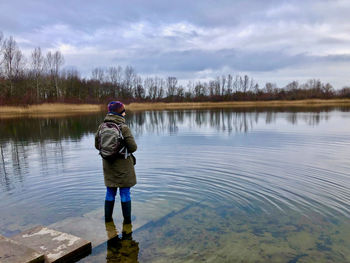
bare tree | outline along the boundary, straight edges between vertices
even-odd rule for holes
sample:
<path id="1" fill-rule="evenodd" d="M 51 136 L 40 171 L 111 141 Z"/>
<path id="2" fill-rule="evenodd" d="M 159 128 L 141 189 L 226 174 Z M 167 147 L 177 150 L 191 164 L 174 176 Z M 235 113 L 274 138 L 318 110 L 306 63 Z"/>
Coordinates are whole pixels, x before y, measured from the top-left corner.
<path id="1" fill-rule="evenodd" d="M 346 98 L 350 98 L 350 87 L 346 86 L 344 87 L 340 90 L 338 91 L 338 95 L 341 97 Z"/>
<path id="2" fill-rule="evenodd" d="M 161 78 L 156 78 L 156 86 L 158 87 L 157 90 L 157 99 L 162 99 L 164 95 L 165 80 Z"/>
<path id="3" fill-rule="evenodd" d="M 53 76 L 54 72 L 53 59 L 53 55 L 50 50 L 46 55 L 46 58 L 44 62 L 44 66 L 47 72 L 50 76 Z"/>
<path id="4" fill-rule="evenodd" d="M 32 60 L 31 63 L 32 69 L 34 76 L 36 85 L 36 89 L 37 101 L 38 103 L 40 100 L 40 96 L 39 83 L 42 76 L 42 73 L 44 69 L 44 56 L 42 55 L 41 48 L 39 47 L 37 48 L 35 48 L 31 55 Z"/>
<path id="5" fill-rule="evenodd" d="M 61 71 L 60 76 L 64 81 L 63 85 L 61 85 L 61 89 L 65 90 L 64 95 L 67 97 L 77 97 L 80 101 L 83 95 L 84 97 L 84 93 L 82 88 L 80 75 L 79 71 L 76 68 L 72 67 L 68 68 Z"/>
<path id="6" fill-rule="evenodd" d="M 207 92 L 207 84 L 205 83 L 201 83 L 200 81 L 198 82 L 197 82 L 193 90 L 194 94 L 195 97 L 198 98 L 205 96 Z"/>
<path id="7" fill-rule="evenodd" d="M 246 93 L 249 88 L 249 78 L 246 74 L 244 77 L 242 88 L 243 86 L 243 93 Z"/>
<path id="8" fill-rule="evenodd" d="M 296 81 L 292 81 L 292 82 L 286 85 L 286 88 L 285 86 L 286 91 L 294 91 L 298 89 L 299 85 L 300 84 Z"/>
<path id="9" fill-rule="evenodd" d="M 213 95 L 216 96 L 220 96 L 220 78 L 218 77 L 217 76 L 216 80 L 213 80 L 210 85 L 211 87 L 212 90 L 213 88 Z"/>
<path id="10" fill-rule="evenodd" d="M 16 41 L 14 40 L 12 36 L 11 36 L 3 42 L 3 58 L 4 70 L 5 78 L 7 78 L 10 82 L 10 97 L 13 93 L 14 83 L 14 81 L 21 73 L 24 67 L 24 57 L 22 53 L 18 48 Z"/>
<path id="11" fill-rule="evenodd" d="M 256 83 L 253 88 L 253 92 L 256 94 L 260 93 L 259 92 L 259 85 L 260 84 Z"/>
<path id="12" fill-rule="evenodd" d="M 3 48 L 3 34 L 0 30 L 0 77 L 2 74 L 2 70 L 3 58 L 2 54 Z"/>
<path id="13" fill-rule="evenodd" d="M 102 84 L 103 81 L 104 83 L 105 76 L 105 72 L 103 68 L 94 68 L 92 71 L 92 79 L 98 81 Z"/>
<path id="14" fill-rule="evenodd" d="M 103 95 L 102 84 L 104 82 L 105 76 L 105 72 L 103 68 L 97 68 L 99 67 L 92 69 L 92 78 L 95 82 L 94 87 L 95 90 L 94 93 L 97 98 L 101 98 L 104 94 Z"/>
<path id="15" fill-rule="evenodd" d="M 146 95 L 144 87 L 142 85 L 142 80 L 140 76 L 136 76 L 134 79 L 133 83 L 134 89 L 134 97 L 138 99 L 144 99 L 145 97 L 145 93 Z"/>
<path id="16" fill-rule="evenodd" d="M 125 91 L 123 95 L 130 96 L 132 95 L 132 84 L 134 83 L 134 79 L 136 76 L 135 70 L 131 66 L 127 66 L 124 71 L 124 86 L 126 90 Z"/>
<path id="17" fill-rule="evenodd" d="M 154 77 L 153 84 L 151 88 L 152 92 L 152 98 L 153 100 L 158 99 L 162 99 L 164 95 L 164 89 L 165 83 L 164 79 L 158 77 Z"/>
<path id="18" fill-rule="evenodd" d="M 264 91 L 264 92 L 270 96 L 271 98 L 277 91 L 277 85 L 274 83 L 268 82 L 265 84 Z"/>
<path id="19" fill-rule="evenodd" d="M 215 94 L 215 88 L 216 84 L 215 81 L 209 81 L 209 96 L 212 98 Z"/>
<path id="20" fill-rule="evenodd" d="M 232 93 L 233 78 L 231 74 L 230 73 L 227 77 L 227 87 L 226 94 L 230 96 Z"/>
<path id="21" fill-rule="evenodd" d="M 222 75 L 221 80 L 221 95 L 222 97 L 225 93 L 226 88 L 226 84 L 227 80 L 225 75 Z"/>
<path id="22" fill-rule="evenodd" d="M 60 51 L 56 51 L 53 56 L 54 74 L 55 79 L 56 95 L 58 99 L 61 95 L 62 95 L 59 89 L 58 83 L 59 79 L 59 74 L 61 66 L 64 64 L 64 58 Z"/>
<path id="23" fill-rule="evenodd" d="M 167 84 L 167 89 L 166 93 L 167 97 L 171 97 L 175 96 L 176 92 L 177 78 L 175 77 L 168 77 L 167 79 L 166 86 Z"/>
<path id="24" fill-rule="evenodd" d="M 187 91 L 192 95 L 194 91 L 195 83 L 192 81 L 190 80 L 188 81 L 186 87 L 187 85 Z"/>
<path id="25" fill-rule="evenodd" d="M 15 52 L 14 63 L 14 67 L 15 79 L 19 77 L 23 76 L 25 70 L 26 60 L 23 54 L 20 50 L 17 50 L 16 54 Z"/>
<path id="26" fill-rule="evenodd" d="M 157 87 L 156 87 L 154 79 L 150 77 L 147 77 L 144 81 L 144 85 L 145 91 L 148 95 L 149 99 L 154 100 L 156 99 L 156 93 Z"/>
<path id="27" fill-rule="evenodd" d="M 335 92 L 333 86 L 329 83 L 324 84 L 326 85 L 322 85 L 322 89 L 325 97 L 328 98 L 329 98 L 334 95 Z"/>
<path id="28" fill-rule="evenodd" d="M 107 71 L 109 80 L 112 84 L 113 85 L 114 97 L 115 97 L 119 96 L 120 92 L 120 89 L 122 81 L 122 67 L 120 66 L 116 67 L 109 67 Z"/>
<path id="29" fill-rule="evenodd" d="M 49 51 L 48 53 L 47 51 L 46 57 L 44 61 L 44 66 L 47 76 L 49 76 L 49 84 L 44 93 L 44 95 L 45 99 L 53 93 L 52 89 L 54 81 L 54 70 L 53 55 L 51 51 Z"/>
<path id="30" fill-rule="evenodd" d="M 50 76 L 51 80 L 54 84 L 55 93 L 57 99 L 62 95 L 58 85 L 59 79 L 59 75 L 61 66 L 64 64 L 64 58 L 60 51 L 55 51 L 57 52 L 53 53 L 49 51 L 46 56 L 46 58 L 44 64 L 48 74 Z"/>
<path id="31" fill-rule="evenodd" d="M 239 90 L 240 92 L 240 83 L 241 77 L 238 75 L 236 75 L 235 78 L 233 85 L 233 89 L 236 94 Z"/>
<path id="32" fill-rule="evenodd" d="M 183 86 L 181 84 L 180 87 L 179 86 L 176 90 L 176 94 L 177 98 L 181 100 L 182 99 L 184 98 L 185 94 L 185 90 Z"/>

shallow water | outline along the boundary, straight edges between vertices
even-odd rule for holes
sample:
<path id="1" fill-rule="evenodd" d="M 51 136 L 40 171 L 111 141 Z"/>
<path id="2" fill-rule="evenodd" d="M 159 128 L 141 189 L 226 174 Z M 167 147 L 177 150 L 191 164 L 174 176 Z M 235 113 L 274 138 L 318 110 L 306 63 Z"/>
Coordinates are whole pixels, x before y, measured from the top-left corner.
<path id="1" fill-rule="evenodd" d="M 132 263 L 137 259 L 142 262 L 184 261 L 247 262 L 316 262 L 350 262 L 350 164 L 349 159 L 350 147 L 350 109 L 329 109 L 278 110 L 252 110 L 248 111 L 216 110 L 152 111 L 128 115 L 128 121 L 138 144 L 136 171 L 139 183 L 132 189 L 132 199 L 156 207 L 165 201 L 183 209 L 177 210 L 134 231 L 133 240 L 127 239 L 105 244 L 93 250 L 93 254 L 82 261 L 89 262 L 117 262 L 129 258 Z M 95 115 L 60 118 L 0 120 L 0 234 L 10 236 L 37 224 L 48 225 L 72 216 L 79 216 L 102 207 L 104 192 L 101 161 L 93 145 L 94 133 L 104 115 Z"/>

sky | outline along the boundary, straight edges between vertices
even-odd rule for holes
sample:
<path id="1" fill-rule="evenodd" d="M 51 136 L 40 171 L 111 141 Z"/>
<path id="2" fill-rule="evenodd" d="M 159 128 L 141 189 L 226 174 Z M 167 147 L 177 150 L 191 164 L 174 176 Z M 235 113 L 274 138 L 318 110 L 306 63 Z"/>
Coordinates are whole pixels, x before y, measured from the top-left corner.
<path id="1" fill-rule="evenodd" d="M 78 69 L 84 77 L 89 77 L 93 69 L 97 67 L 106 68 L 119 65 L 123 67 L 130 65 L 142 76 L 175 76 L 182 82 L 201 80 L 206 81 L 222 75 L 231 74 L 247 74 L 262 86 L 267 82 L 276 83 L 280 88 L 294 80 L 302 83 L 309 79 L 319 79 L 324 82 L 329 82 L 337 89 L 350 85 L 350 0 L 203 0 L 199 1 L 183 0 L 172 1 L 158 0 L 101 0 L 97 1 L 83 0 L 0 0 L 0 29 L 6 37 L 13 36 L 21 49 L 28 58 L 35 47 L 40 47 L 44 52 L 60 50 L 65 57 L 65 67 Z"/>

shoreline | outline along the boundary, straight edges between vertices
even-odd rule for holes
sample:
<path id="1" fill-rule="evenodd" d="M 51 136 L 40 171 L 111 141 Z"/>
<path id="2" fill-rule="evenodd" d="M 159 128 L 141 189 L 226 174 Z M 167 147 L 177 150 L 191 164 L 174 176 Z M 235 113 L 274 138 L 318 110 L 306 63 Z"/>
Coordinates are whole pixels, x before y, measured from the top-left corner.
<path id="1" fill-rule="evenodd" d="M 284 101 L 280 100 L 268 101 L 242 101 L 208 102 L 174 102 L 166 103 L 162 102 L 148 103 L 133 103 L 125 105 L 126 110 L 134 111 L 155 110 L 179 110 L 198 109 L 233 108 L 261 108 L 265 107 L 267 108 L 310 107 L 325 107 L 350 106 L 350 99 L 311 99 L 306 100 L 297 100 L 293 101 L 289 100 Z M 53 103 L 45 103 L 45 104 L 22 106 L 21 107 L 15 106 L 0 106 L 0 118 L 6 118 L 26 116 L 44 117 L 49 116 L 63 116 L 79 114 L 97 113 L 106 110 L 106 105 L 90 104 L 75 104 Z"/>
<path id="2" fill-rule="evenodd" d="M 350 99 L 331 99 L 327 100 L 315 99 L 310 99 L 306 100 L 290 100 L 282 101 L 284 100 L 261 101 L 236 101 L 214 102 L 176 102 L 164 103 L 160 102 L 154 103 L 133 103 L 126 105 L 126 109 L 132 111 L 155 110 L 165 110 L 188 109 L 204 109 L 227 108 L 255 108 L 260 107 L 273 108 L 277 107 L 281 108 L 286 107 L 323 107 L 350 106 Z"/>
<path id="3" fill-rule="evenodd" d="M 0 106 L 0 119 L 3 118 L 29 117 L 62 117 L 71 115 L 82 114 L 88 114 L 102 111 L 103 109 L 102 105 L 90 104 L 83 104 L 49 103 L 45 103 L 43 104 L 32 105 L 24 106 Z"/>

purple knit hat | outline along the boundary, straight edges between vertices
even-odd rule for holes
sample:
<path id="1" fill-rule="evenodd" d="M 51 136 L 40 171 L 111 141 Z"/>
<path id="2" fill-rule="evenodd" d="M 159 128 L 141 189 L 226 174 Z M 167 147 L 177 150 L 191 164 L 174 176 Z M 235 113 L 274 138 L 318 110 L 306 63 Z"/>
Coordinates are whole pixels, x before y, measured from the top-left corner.
<path id="1" fill-rule="evenodd" d="M 108 105 L 108 112 L 111 113 L 118 114 L 122 114 L 125 110 L 125 108 L 123 103 L 119 101 L 111 101 Z"/>

